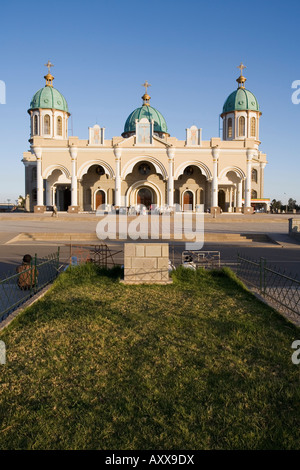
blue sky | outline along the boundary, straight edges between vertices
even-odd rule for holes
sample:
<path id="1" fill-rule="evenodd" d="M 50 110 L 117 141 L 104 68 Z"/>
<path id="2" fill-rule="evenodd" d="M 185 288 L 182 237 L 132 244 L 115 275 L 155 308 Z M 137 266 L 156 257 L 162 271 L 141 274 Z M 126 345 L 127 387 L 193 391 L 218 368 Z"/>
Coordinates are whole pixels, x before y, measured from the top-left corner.
<path id="1" fill-rule="evenodd" d="M 133 0 L 89 1 L 55 1 L 50 2 L 30 1 L 25 2 L 3 0 L 0 6 L 1 20 L 0 79 L 6 83 L 6 105 L 0 104 L 0 201 L 13 200 L 20 194 L 24 195 L 24 168 L 21 162 L 23 152 L 29 149 L 29 117 L 27 110 L 33 94 L 44 85 L 45 65 L 49 58 L 54 65 L 51 71 L 55 77 L 54 85 L 67 99 L 73 122 L 73 134 L 83 139 L 88 138 L 88 127 L 97 123 L 106 128 L 106 138 L 121 134 L 126 119 L 132 110 L 141 105 L 142 85 L 146 79 L 150 84 L 151 104 L 164 115 L 171 135 L 181 139 L 185 139 L 185 128 L 195 124 L 203 129 L 203 138 L 207 140 L 219 134 L 219 118 L 225 98 L 236 88 L 237 66 L 242 61 L 247 67 L 244 73 L 247 78 L 246 87 L 256 95 L 262 112 L 260 130 L 261 150 L 267 154 L 268 164 L 265 170 L 265 197 L 280 199 L 285 203 L 290 196 L 300 202 L 300 106 L 292 103 L 292 81 L 300 80 L 299 41 L 299 24 L 300 4 L 298 0 L 281 2 L 264 0 L 247 2 L 217 0 L 213 2 L 201 1 L 154 0 L 147 2 Z"/>

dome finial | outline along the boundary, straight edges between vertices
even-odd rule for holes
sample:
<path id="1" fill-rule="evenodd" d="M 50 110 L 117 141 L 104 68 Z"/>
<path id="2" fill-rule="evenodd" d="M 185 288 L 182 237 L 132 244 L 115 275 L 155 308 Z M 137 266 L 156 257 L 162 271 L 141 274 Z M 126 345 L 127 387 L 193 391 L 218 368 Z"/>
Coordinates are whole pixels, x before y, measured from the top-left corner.
<path id="1" fill-rule="evenodd" d="M 238 88 L 245 88 L 244 83 L 245 83 L 247 79 L 243 76 L 243 69 L 247 68 L 246 67 L 242 62 L 237 68 L 239 68 L 241 72 L 240 75 L 236 81 L 239 83 Z"/>
<path id="2" fill-rule="evenodd" d="M 148 82 L 147 79 L 144 84 L 141 86 L 145 87 L 145 93 L 142 97 L 143 101 L 143 105 L 148 106 L 150 106 L 150 102 L 149 104 L 151 98 L 147 93 L 147 88 L 151 86 Z"/>
<path id="3" fill-rule="evenodd" d="M 48 60 L 47 64 L 43 64 L 48 68 L 48 74 L 44 76 L 44 77 L 46 81 L 46 85 L 44 86 L 48 86 L 53 87 L 53 83 L 52 83 L 54 79 L 53 75 L 50 72 L 51 67 L 55 66 Z"/>

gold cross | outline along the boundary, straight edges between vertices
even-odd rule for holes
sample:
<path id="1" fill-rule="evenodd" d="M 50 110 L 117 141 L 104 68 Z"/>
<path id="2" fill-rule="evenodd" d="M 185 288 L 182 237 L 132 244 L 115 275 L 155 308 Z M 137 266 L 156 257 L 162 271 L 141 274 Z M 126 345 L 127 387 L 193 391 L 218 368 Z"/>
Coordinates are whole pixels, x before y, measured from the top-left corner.
<path id="1" fill-rule="evenodd" d="M 242 76 L 243 70 L 244 69 L 247 67 L 242 64 L 244 63 L 242 63 L 238 66 L 236 67 L 239 68 L 241 72 L 241 76 Z"/>
<path id="2" fill-rule="evenodd" d="M 50 68 L 54 66 L 48 59 L 48 63 L 47 64 L 43 64 L 47 67 L 48 67 L 48 73 L 50 73 Z"/>
<path id="3" fill-rule="evenodd" d="M 145 88 L 145 92 L 147 95 L 147 88 L 151 86 L 148 82 L 149 81 L 145 81 L 145 82 L 142 86 L 146 87 Z"/>

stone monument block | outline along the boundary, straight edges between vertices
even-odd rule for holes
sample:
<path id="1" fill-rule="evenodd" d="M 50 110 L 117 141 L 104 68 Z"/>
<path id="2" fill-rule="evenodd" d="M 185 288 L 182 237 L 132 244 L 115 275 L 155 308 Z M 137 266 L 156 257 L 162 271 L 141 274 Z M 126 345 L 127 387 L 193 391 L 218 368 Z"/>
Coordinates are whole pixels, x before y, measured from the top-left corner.
<path id="1" fill-rule="evenodd" d="M 138 284 L 145 283 L 162 284 L 171 283 L 172 281 L 169 277 L 169 247 L 168 243 L 124 243 L 124 281 L 120 281 L 126 284 Z"/>

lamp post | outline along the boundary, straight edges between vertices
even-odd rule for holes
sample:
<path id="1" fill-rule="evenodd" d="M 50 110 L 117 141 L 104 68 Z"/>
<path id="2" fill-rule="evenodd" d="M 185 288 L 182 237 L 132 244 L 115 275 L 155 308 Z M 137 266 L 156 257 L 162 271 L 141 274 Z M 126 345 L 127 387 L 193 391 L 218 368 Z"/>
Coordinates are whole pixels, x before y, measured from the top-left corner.
<path id="1" fill-rule="evenodd" d="M 286 208 L 285 212 L 287 213 L 287 210 L 288 204 L 287 202 L 285 206 Z M 285 193 L 283 194 L 287 197 L 287 193 Z M 287 198 L 285 199 L 287 200 Z"/>

